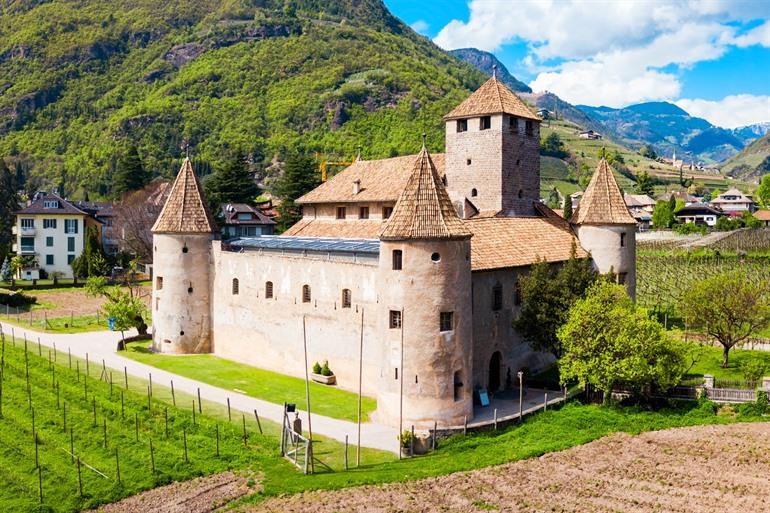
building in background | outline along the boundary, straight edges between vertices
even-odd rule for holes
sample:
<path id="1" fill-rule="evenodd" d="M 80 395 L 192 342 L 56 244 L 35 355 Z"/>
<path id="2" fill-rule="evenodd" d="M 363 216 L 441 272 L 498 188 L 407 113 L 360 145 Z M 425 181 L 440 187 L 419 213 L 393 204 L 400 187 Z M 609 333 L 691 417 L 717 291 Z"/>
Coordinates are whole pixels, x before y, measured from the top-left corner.
<path id="1" fill-rule="evenodd" d="M 252 237 L 262 235 L 271 235 L 274 233 L 276 222 L 265 214 L 259 209 L 251 205 L 240 203 L 223 205 L 221 209 L 221 215 L 223 220 L 222 233 L 223 238 L 227 239 L 241 237 Z"/>
<path id="2" fill-rule="evenodd" d="M 710 201 L 711 205 L 720 209 L 726 214 L 732 216 L 740 216 L 744 212 L 754 212 L 756 205 L 751 196 L 746 195 L 736 188 L 734 186 Z"/>

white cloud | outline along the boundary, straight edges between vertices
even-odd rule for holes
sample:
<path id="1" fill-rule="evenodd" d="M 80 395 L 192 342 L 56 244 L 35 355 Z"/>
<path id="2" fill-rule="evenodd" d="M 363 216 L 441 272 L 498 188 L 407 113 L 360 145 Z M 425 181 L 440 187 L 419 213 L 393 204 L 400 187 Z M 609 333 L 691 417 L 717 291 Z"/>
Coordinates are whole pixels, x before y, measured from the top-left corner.
<path id="1" fill-rule="evenodd" d="M 426 35 L 429 28 L 429 24 L 424 20 L 420 19 L 411 24 L 410 26 L 414 31 L 424 35 Z"/>
<path id="2" fill-rule="evenodd" d="M 735 38 L 734 42 L 737 46 L 742 47 L 756 45 L 760 45 L 764 47 L 770 47 L 770 21 L 766 21 L 766 22 L 758 26 L 744 34 Z"/>
<path id="3" fill-rule="evenodd" d="M 680 99 L 674 103 L 693 116 L 702 117 L 715 125 L 727 128 L 734 128 L 762 122 L 770 121 L 770 96 L 742 94 L 728 96 L 719 101 L 714 101 L 698 99 Z"/>

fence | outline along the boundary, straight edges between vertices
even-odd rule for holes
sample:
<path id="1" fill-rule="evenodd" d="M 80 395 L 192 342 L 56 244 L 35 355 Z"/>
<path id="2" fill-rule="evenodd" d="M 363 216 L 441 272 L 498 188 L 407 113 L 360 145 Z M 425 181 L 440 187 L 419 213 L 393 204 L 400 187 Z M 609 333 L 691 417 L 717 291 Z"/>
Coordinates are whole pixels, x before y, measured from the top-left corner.
<path id="1" fill-rule="evenodd" d="M 33 311 L 31 305 L 24 307 L 13 306 L 5 304 L 0 304 L 0 316 L 6 320 L 21 326 L 27 326 L 31 328 L 39 328 L 43 330 L 50 330 L 74 328 L 78 327 L 94 329 L 93 326 L 107 326 L 107 319 L 102 315 L 98 309 L 91 315 L 81 315 L 75 316 L 72 310 L 69 315 L 54 317 L 49 317 L 47 310 Z"/>
<path id="2" fill-rule="evenodd" d="M 285 412 L 282 429 L 281 442 L 281 454 L 296 466 L 302 470 L 304 474 L 313 473 L 314 469 L 313 460 L 312 441 L 295 430 L 289 418 L 288 413 Z"/>

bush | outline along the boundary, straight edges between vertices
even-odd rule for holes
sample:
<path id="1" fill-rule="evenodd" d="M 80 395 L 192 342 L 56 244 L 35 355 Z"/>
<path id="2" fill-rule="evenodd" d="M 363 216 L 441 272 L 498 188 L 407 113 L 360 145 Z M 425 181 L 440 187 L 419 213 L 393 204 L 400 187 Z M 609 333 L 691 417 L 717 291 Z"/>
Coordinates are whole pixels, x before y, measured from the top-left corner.
<path id="1" fill-rule="evenodd" d="M 412 433 L 408 430 L 404 430 L 401 435 L 401 447 L 407 449 L 411 447 L 412 439 Z"/>
<path id="2" fill-rule="evenodd" d="M 682 224 L 677 224 L 673 225 L 673 231 L 678 234 L 682 235 L 695 234 L 693 233 L 702 234 L 707 234 L 707 225 L 698 225 L 694 223 L 684 223 Z"/>
<path id="3" fill-rule="evenodd" d="M 329 367 L 328 362 L 329 361 L 325 360 L 320 373 L 324 376 L 331 376 L 334 374 L 333 373 Z"/>
<path id="4" fill-rule="evenodd" d="M 4 289 L 0 289 L 0 304 L 18 308 L 30 305 L 36 303 L 36 298 L 24 294 L 20 291 L 12 291 Z"/>
<path id="5" fill-rule="evenodd" d="M 766 370 L 766 366 L 765 362 L 759 359 L 749 359 L 742 362 L 740 366 L 741 371 L 745 379 L 750 382 L 756 383 L 763 377 Z"/>
<path id="6" fill-rule="evenodd" d="M 768 405 L 768 391 L 757 391 L 757 396 L 754 402 L 742 404 L 738 407 L 738 410 L 741 415 L 752 416 L 762 416 L 766 414 L 770 411 L 770 405 Z"/>
<path id="7" fill-rule="evenodd" d="M 322 369 L 320 364 L 317 362 L 315 362 L 312 368 L 312 372 L 315 374 L 321 374 Z"/>

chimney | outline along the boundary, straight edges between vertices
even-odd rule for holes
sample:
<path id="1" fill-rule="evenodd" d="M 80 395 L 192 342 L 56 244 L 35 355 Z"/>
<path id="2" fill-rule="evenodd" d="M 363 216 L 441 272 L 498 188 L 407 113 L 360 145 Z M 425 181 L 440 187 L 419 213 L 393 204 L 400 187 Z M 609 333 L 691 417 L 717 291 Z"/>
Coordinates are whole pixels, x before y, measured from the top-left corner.
<path id="1" fill-rule="evenodd" d="M 359 180 L 355 180 L 353 183 L 353 193 L 354 195 L 358 195 L 360 193 L 361 187 L 361 181 Z"/>

